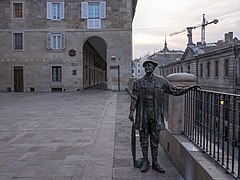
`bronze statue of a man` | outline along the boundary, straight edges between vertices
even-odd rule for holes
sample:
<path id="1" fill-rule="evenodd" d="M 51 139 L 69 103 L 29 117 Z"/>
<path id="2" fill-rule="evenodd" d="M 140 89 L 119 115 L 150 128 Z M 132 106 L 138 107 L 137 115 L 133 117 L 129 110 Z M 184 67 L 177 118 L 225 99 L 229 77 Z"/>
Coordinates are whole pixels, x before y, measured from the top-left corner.
<path id="1" fill-rule="evenodd" d="M 143 64 L 145 71 L 145 76 L 136 80 L 134 83 L 131 97 L 131 101 L 129 119 L 134 122 L 134 112 L 136 109 L 135 126 L 136 130 L 139 130 L 140 140 L 143 158 L 143 162 L 140 168 L 142 172 L 146 172 L 149 167 L 148 153 L 149 135 L 150 137 L 150 141 L 152 161 L 152 169 L 153 169 L 164 174 L 165 170 L 157 163 L 158 150 L 159 140 L 160 131 L 166 128 L 165 127 L 163 113 L 163 109 L 164 93 L 170 94 L 176 96 L 183 95 L 188 91 L 193 88 L 198 88 L 199 86 L 195 85 L 188 87 L 178 87 L 173 85 L 166 79 L 164 77 L 158 76 L 153 73 L 158 64 L 154 61 L 150 60 L 146 60 Z"/>

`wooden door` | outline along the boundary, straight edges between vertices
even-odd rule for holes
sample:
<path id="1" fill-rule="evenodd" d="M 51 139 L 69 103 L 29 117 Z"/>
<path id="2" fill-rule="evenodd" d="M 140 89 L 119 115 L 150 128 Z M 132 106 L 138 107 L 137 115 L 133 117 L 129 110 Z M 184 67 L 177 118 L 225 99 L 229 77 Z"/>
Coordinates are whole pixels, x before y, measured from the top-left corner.
<path id="1" fill-rule="evenodd" d="M 23 92 L 24 87 L 23 86 L 23 67 L 21 66 L 18 66 L 14 67 L 14 92 Z"/>

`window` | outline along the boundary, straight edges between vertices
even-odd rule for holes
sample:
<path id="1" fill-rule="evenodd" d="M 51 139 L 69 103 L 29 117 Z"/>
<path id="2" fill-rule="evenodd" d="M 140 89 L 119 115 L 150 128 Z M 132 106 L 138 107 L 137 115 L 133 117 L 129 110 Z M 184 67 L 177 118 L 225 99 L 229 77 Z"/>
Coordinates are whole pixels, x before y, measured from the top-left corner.
<path id="1" fill-rule="evenodd" d="M 13 50 L 23 50 L 23 33 L 13 33 Z"/>
<path id="2" fill-rule="evenodd" d="M 61 15 L 60 10 L 60 3 L 52 3 L 52 7 L 53 19 L 60 19 L 60 13 Z"/>
<path id="3" fill-rule="evenodd" d="M 203 75 L 203 64 L 200 64 L 200 76 L 202 79 Z"/>
<path id="4" fill-rule="evenodd" d="M 62 80 L 62 74 L 61 76 L 62 67 L 60 66 L 52 66 L 52 82 L 61 82 Z"/>
<path id="5" fill-rule="evenodd" d="M 13 18 L 23 18 L 23 3 L 13 3 Z"/>
<path id="6" fill-rule="evenodd" d="M 207 76 L 209 79 L 210 75 L 210 62 L 207 62 Z"/>
<path id="7" fill-rule="evenodd" d="M 218 77 L 219 75 L 219 65 L 218 61 L 215 61 L 215 77 Z"/>
<path id="8" fill-rule="evenodd" d="M 49 50 L 64 50 L 65 48 L 65 33 L 47 33 L 46 38 L 46 48 Z"/>
<path id="9" fill-rule="evenodd" d="M 227 58 L 224 62 L 224 76 L 227 77 L 229 76 L 229 61 Z"/>
<path id="10" fill-rule="evenodd" d="M 77 70 L 73 70 L 72 73 L 73 76 L 77 75 Z"/>
<path id="11" fill-rule="evenodd" d="M 104 1 L 100 1 L 102 2 L 82 2 L 81 17 L 83 19 L 87 19 L 87 28 L 90 29 L 100 29 L 101 27 L 101 19 L 105 19 L 106 17 L 106 2 Z"/>
<path id="12" fill-rule="evenodd" d="M 99 19 L 100 18 L 100 14 L 99 3 L 94 2 L 90 3 L 92 2 L 88 3 L 88 18 L 91 19 Z"/>
<path id="13" fill-rule="evenodd" d="M 52 34 L 52 49 L 60 49 L 61 47 L 61 34 Z"/>
<path id="14" fill-rule="evenodd" d="M 55 20 L 59 20 L 64 19 L 64 2 L 58 2 L 60 3 L 56 2 L 57 3 L 53 2 L 55 3 L 49 2 L 47 2 L 47 19 Z"/>
<path id="15" fill-rule="evenodd" d="M 187 73 L 190 73 L 190 65 L 188 65 L 187 68 Z"/>

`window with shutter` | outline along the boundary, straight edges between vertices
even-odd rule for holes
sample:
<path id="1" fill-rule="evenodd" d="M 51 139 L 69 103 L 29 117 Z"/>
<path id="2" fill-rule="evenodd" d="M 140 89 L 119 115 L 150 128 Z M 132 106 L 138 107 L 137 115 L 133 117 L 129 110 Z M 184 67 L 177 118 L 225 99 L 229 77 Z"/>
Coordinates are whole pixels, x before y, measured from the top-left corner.
<path id="1" fill-rule="evenodd" d="M 51 50 L 64 50 L 65 48 L 65 33 L 47 33 L 46 38 L 46 49 Z"/>
<path id="2" fill-rule="evenodd" d="M 101 19 L 105 19 L 106 17 L 106 2 L 104 1 L 102 2 L 100 2 L 100 17 Z"/>
<path id="3" fill-rule="evenodd" d="M 101 19 L 107 18 L 106 17 L 106 2 L 104 1 L 100 1 L 102 2 L 82 2 L 81 15 L 82 19 L 87 19 L 87 28 L 90 29 L 100 29 L 101 27 Z"/>
<path id="4" fill-rule="evenodd" d="M 61 33 L 61 48 L 59 49 L 64 50 L 65 48 L 65 35 L 66 37 L 65 33 Z"/>
<path id="5" fill-rule="evenodd" d="M 47 2 L 47 19 L 52 19 L 52 3 L 51 2 Z"/>
<path id="6" fill-rule="evenodd" d="M 81 15 L 82 19 L 88 19 L 88 2 L 82 2 L 81 5 L 82 9 L 81 7 Z"/>
<path id="7" fill-rule="evenodd" d="M 46 36 L 46 48 L 47 50 L 51 50 L 52 48 L 52 34 L 51 33 L 47 33 Z"/>
<path id="8" fill-rule="evenodd" d="M 55 20 L 59 20 L 64 19 L 64 2 L 58 2 L 60 3 L 56 2 L 52 3 L 53 2 L 47 2 L 47 19 Z"/>

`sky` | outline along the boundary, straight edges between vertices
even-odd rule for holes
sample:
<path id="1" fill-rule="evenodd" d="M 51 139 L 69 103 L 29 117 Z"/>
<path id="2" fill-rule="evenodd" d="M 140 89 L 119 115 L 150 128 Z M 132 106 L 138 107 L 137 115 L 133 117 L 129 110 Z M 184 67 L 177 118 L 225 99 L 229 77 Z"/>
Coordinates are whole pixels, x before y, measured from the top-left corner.
<path id="1" fill-rule="evenodd" d="M 133 58 L 140 58 L 147 54 L 153 54 L 153 53 L 163 49 L 166 36 L 168 48 L 171 50 L 180 50 L 184 51 L 186 49 L 187 41 L 187 32 L 183 32 L 169 37 L 171 33 L 180 31 L 188 27 L 199 25 L 202 23 L 203 13 L 207 21 L 210 22 L 214 19 L 218 19 L 218 24 L 210 24 L 205 27 L 205 38 L 207 43 L 218 42 L 216 41 L 224 39 L 224 33 L 233 32 L 233 36 L 240 39 L 240 0 L 138 0 L 137 7 L 133 23 Z M 200 42 L 201 40 L 201 27 L 200 27 L 193 30 L 193 43 Z"/>

